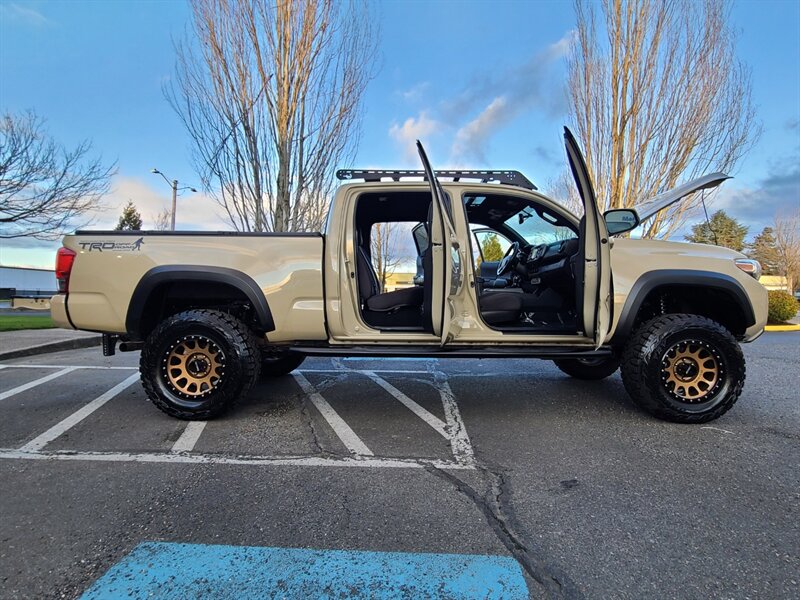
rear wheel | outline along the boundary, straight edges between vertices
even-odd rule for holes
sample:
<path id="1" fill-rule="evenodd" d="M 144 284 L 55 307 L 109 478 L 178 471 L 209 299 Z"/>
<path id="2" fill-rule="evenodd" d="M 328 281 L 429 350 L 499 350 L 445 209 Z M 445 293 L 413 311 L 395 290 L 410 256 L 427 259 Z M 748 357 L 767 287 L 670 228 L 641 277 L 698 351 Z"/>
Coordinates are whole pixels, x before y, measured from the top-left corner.
<path id="1" fill-rule="evenodd" d="M 275 355 L 266 354 L 262 357 L 261 368 L 261 373 L 262 377 L 273 377 L 285 375 L 294 370 L 302 364 L 305 359 L 304 355 L 291 352 Z"/>
<path id="2" fill-rule="evenodd" d="M 682 423 L 703 423 L 717 418 L 729 410 L 739 398 L 745 381 L 745 361 L 739 344 L 723 326 L 705 317 L 687 314 L 672 314 L 658 317 L 642 325 L 629 340 L 623 355 L 621 372 L 625 387 L 635 403 L 660 419 Z"/>
<path id="3" fill-rule="evenodd" d="M 598 380 L 603 379 L 613 374 L 619 368 L 620 362 L 620 358 L 615 356 L 609 357 L 588 359 L 560 359 L 554 360 L 555 365 L 563 372 L 575 378 L 585 380 Z"/>
<path id="4" fill-rule="evenodd" d="M 220 311 L 200 309 L 182 312 L 166 319 L 149 335 L 141 353 L 140 370 L 143 386 L 150 400 L 160 409 L 171 416 L 186 420 L 206 420 L 218 416 L 228 409 L 242 396 L 246 395 L 258 377 L 260 353 L 252 332 L 239 319 Z"/>

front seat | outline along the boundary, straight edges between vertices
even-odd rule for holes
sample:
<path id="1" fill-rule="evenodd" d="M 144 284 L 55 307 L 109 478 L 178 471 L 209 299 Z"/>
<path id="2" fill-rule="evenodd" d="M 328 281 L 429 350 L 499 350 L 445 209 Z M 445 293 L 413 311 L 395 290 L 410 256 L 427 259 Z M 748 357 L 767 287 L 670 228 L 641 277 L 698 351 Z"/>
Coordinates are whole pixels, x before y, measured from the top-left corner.
<path id="1" fill-rule="evenodd" d="M 422 306 L 424 293 L 422 287 L 415 286 L 384 293 L 379 292 L 381 288 L 376 274 L 366 253 L 360 246 L 357 250 L 357 270 L 360 296 L 363 308 L 369 311 L 380 312 L 392 312 L 404 308 L 411 308 L 420 311 Z"/>
<path id="2" fill-rule="evenodd" d="M 487 291 L 482 293 L 479 299 L 479 305 L 482 317 L 487 324 L 492 325 L 497 325 L 518 322 L 523 308 L 523 294 L 509 291 Z"/>

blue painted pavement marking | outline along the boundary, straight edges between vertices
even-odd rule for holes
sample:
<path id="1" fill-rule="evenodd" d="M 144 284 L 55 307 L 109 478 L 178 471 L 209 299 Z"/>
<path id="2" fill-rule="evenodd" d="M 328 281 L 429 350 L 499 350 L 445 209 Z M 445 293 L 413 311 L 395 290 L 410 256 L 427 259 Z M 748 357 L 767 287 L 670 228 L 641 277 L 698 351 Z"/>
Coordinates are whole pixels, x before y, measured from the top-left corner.
<path id="1" fill-rule="evenodd" d="M 511 557 L 470 555 L 297 549 L 148 542 L 139 545 L 104 575 L 82 596 L 82 600 L 202 598 L 224 599 L 283 598 L 377 598 L 520 599 L 529 597 L 520 565 Z"/>

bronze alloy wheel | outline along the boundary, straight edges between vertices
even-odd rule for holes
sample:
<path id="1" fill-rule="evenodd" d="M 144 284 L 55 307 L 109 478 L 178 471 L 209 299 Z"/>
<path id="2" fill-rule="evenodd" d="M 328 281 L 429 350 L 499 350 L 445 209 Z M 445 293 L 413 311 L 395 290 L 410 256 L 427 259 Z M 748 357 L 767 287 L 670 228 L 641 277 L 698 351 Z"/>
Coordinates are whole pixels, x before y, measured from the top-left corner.
<path id="1" fill-rule="evenodd" d="M 163 359 L 162 371 L 169 386 L 173 391 L 187 398 L 200 398 L 212 392 L 220 383 L 224 374 L 225 364 L 225 355 L 217 345 L 210 339 L 201 335 L 190 335 L 177 340 L 166 352 Z"/>
<path id="2" fill-rule="evenodd" d="M 662 382 L 667 391 L 674 397 L 682 402 L 695 403 L 702 402 L 710 397 L 723 381 L 723 372 L 721 358 L 714 348 L 703 342 L 696 340 L 684 340 L 672 346 L 664 355 L 662 361 Z"/>

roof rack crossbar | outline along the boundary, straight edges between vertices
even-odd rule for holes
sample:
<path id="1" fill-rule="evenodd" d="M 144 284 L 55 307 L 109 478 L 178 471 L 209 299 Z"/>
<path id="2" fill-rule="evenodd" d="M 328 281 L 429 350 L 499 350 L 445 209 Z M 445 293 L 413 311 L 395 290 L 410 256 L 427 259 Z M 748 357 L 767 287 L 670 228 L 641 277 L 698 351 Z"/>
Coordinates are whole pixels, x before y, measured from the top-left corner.
<path id="1" fill-rule="evenodd" d="M 437 177 L 451 178 L 454 182 L 458 182 L 462 179 L 476 179 L 483 183 L 496 183 L 520 187 L 531 190 L 539 189 L 520 172 L 515 170 L 438 170 L 434 172 Z M 337 171 L 336 175 L 339 180 L 346 181 L 360 178 L 366 182 L 380 182 L 388 178 L 394 181 L 398 181 L 402 178 L 420 178 L 427 180 L 424 170 L 408 170 L 342 169 Z"/>

